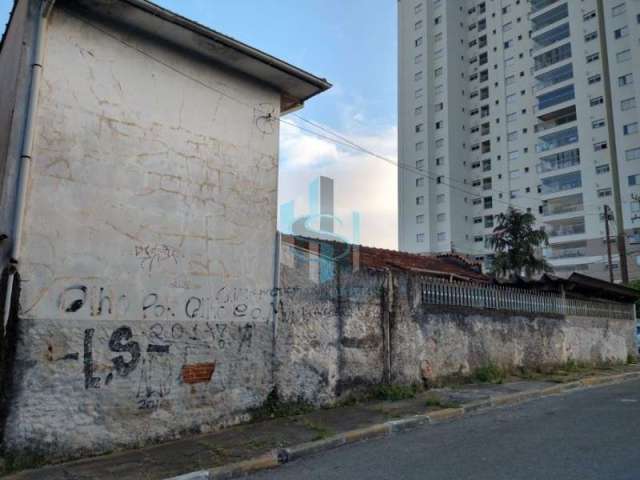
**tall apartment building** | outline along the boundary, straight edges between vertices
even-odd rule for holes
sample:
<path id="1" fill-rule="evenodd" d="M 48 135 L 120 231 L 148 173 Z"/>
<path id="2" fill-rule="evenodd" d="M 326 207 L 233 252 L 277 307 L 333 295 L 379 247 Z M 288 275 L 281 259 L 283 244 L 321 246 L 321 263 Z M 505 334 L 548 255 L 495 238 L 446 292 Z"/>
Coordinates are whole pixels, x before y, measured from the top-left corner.
<path id="1" fill-rule="evenodd" d="M 615 208 L 610 126 L 617 146 L 620 192 L 630 277 L 640 276 L 640 203 L 633 197 L 640 194 L 640 0 L 604 0 L 604 17 L 612 95 L 612 122 L 608 122 L 597 0 L 399 0 L 399 248 L 413 252 L 444 252 L 453 250 L 472 254 L 490 264 L 492 252 L 486 246 L 497 216 L 510 205 L 534 213 L 549 234 L 551 245 L 544 253 L 559 275 L 576 271 L 608 279 L 603 205 Z M 619 280 L 619 261 L 616 245 L 612 243 L 614 269 Z M 615 235 L 615 222 L 609 222 Z"/>

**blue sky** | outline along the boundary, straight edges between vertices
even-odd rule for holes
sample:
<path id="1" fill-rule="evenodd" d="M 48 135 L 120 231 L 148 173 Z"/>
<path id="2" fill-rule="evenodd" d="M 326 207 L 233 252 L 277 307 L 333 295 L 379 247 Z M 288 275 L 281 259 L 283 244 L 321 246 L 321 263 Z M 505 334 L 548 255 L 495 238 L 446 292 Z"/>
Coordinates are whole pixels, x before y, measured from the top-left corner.
<path id="1" fill-rule="evenodd" d="M 327 79 L 335 86 L 332 90 L 311 100 L 299 114 L 308 119 L 318 122 L 391 159 L 396 160 L 396 69 L 397 39 L 396 0 L 156 0 L 158 4 L 253 46 Z M 319 174 L 335 178 L 337 212 L 359 211 L 362 215 L 362 243 L 383 247 L 395 247 L 396 227 L 396 173 L 394 168 L 377 159 L 348 150 L 291 127 L 283 126 L 281 134 L 281 165 L 279 203 L 285 202 L 305 195 L 307 183 Z M 6 24 L 12 0 L 0 0 L 0 25 Z M 289 121 L 300 122 L 294 117 L 289 117 Z"/>

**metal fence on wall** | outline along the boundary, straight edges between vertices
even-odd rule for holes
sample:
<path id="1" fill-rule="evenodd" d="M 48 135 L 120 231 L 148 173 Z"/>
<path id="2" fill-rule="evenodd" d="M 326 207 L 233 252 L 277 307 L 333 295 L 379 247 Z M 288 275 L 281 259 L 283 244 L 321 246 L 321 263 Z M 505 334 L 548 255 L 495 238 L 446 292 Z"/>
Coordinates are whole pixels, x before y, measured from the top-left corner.
<path id="1" fill-rule="evenodd" d="M 563 298 L 561 294 L 550 292 L 543 292 L 505 287 L 494 285 L 482 285 L 433 279 L 422 284 L 422 300 L 423 304 L 455 306 L 484 309 L 500 310 L 538 314 L 548 314 L 619 319 L 635 319 L 634 305 L 591 301 L 567 298 Z"/>

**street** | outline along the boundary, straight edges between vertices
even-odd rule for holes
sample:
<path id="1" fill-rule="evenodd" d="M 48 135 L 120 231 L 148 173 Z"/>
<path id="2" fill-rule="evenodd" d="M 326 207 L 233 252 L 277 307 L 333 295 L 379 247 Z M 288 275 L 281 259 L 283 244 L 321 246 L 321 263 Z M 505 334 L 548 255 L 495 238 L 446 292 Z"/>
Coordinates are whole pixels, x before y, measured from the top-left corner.
<path id="1" fill-rule="evenodd" d="M 640 478 L 640 380 L 616 385 L 573 392 L 569 394 L 537 400 L 519 406 L 503 408 L 444 424 L 429 426 L 382 439 L 351 445 L 288 464 L 278 469 L 254 475 L 251 479 L 305 480 L 318 479 L 347 479 L 460 480 L 464 479 L 483 480 L 551 479 L 574 480 L 598 479 L 635 480 Z"/>

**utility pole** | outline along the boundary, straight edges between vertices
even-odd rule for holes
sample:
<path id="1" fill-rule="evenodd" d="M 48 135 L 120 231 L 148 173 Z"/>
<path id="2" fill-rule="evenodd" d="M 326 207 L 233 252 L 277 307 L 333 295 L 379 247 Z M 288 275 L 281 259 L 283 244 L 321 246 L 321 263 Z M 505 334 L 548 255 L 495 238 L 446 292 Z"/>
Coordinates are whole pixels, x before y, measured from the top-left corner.
<path id="1" fill-rule="evenodd" d="M 629 280 L 628 273 L 626 249 L 626 238 L 624 226 L 620 183 L 613 110 L 613 106 L 606 32 L 605 27 L 605 13 L 604 0 L 597 0 L 597 13 L 599 30 L 598 34 L 600 43 L 602 62 L 606 112 L 606 119 L 608 134 L 608 144 L 610 153 L 614 203 L 614 217 L 616 224 L 617 243 L 622 284 L 627 284 Z M 609 249 L 608 241 L 607 245 Z"/>
<path id="2" fill-rule="evenodd" d="M 604 208 L 604 215 L 606 238 L 606 242 L 608 261 L 608 267 L 609 271 L 610 281 L 612 284 L 614 281 L 614 276 L 612 264 L 612 256 L 610 240 L 609 219 L 609 207 L 605 203 Z"/>

